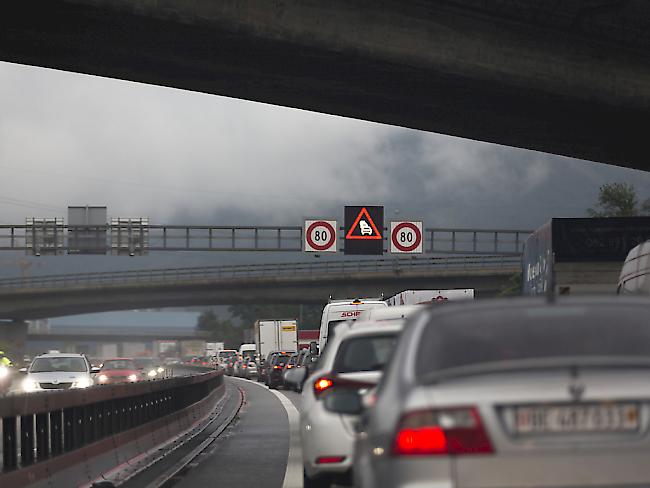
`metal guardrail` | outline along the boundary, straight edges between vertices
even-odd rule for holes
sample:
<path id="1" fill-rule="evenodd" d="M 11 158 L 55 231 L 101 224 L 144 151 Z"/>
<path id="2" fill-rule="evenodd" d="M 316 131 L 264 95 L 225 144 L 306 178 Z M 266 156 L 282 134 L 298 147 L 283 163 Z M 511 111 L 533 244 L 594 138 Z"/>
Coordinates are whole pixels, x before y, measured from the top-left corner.
<path id="1" fill-rule="evenodd" d="M 69 226 L 57 221 L 20 225 L 0 224 L 0 251 L 24 251 L 28 254 L 39 256 L 44 255 L 81 254 L 145 255 L 150 252 L 171 251 L 262 251 L 302 252 L 305 229 L 300 226 L 220 226 L 196 225 L 110 224 L 98 226 Z M 521 254 L 525 240 L 532 231 L 513 229 L 439 228 L 425 228 L 423 234 L 423 248 L 425 253 L 450 254 L 497 254 L 516 255 Z M 339 227 L 340 250 L 344 248 L 343 227 Z M 384 228 L 384 242 L 388 242 L 389 232 Z"/>
<path id="2" fill-rule="evenodd" d="M 224 382 L 221 370 L 200 375 L 173 378 L 130 384 L 98 386 L 80 390 L 62 390 L 16 395 L 0 398 L 0 417 L 2 421 L 2 470 L 0 474 L 0 485 L 3 473 L 30 466 L 62 454 L 71 452 L 105 438 L 162 418 L 186 408 L 205 398 Z"/>
<path id="3" fill-rule="evenodd" d="M 294 263 L 235 265 L 155 269 L 91 273 L 47 275 L 24 278 L 0 279 L 0 288 L 20 289 L 74 287 L 108 285 L 141 284 L 164 284 L 203 280 L 209 280 L 231 278 L 246 278 L 279 276 L 330 274 L 369 273 L 391 272 L 395 273 L 427 269 L 500 268 L 507 268 L 519 266 L 521 262 L 520 257 L 500 255 L 494 256 L 465 256 L 410 258 L 389 258 L 374 260 L 359 260 L 313 261 Z"/>

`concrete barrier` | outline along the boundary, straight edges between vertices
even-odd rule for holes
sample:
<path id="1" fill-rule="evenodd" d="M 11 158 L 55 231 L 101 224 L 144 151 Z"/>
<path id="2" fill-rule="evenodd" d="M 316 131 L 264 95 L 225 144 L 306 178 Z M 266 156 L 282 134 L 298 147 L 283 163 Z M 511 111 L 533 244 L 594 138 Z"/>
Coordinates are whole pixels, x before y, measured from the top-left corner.
<path id="1" fill-rule="evenodd" d="M 27 486 L 78 486 L 92 481 L 102 474 L 132 460 L 142 453 L 183 432 L 210 413 L 216 402 L 223 396 L 225 388 L 221 370 L 201 374 L 132 384 L 100 386 L 82 390 L 53 391 L 0 398 L 0 417 L 2 421 L 2 471 L 0 475 L 0 486 L 16 487 Z"/>

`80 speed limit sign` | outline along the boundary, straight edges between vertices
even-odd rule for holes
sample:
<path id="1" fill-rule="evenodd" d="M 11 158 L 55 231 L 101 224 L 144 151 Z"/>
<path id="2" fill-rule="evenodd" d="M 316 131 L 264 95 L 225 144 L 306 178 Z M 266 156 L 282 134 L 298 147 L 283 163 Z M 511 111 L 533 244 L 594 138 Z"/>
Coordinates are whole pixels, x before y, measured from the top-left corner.
<path id="1" fill-rule="evenodd" d="M 421 221 L 395 221 L 391 223 L 391 232 L 390 249 L 391 253 L 423 253 L 423 234 L 422 230 L 423 226 Z"/>
<path id="2" fill-rule="evenodd" d="M 337 252 L 337 222 L 326 220 L 305 220 L 305 234 L 304 250 L 310 252 Z"/>

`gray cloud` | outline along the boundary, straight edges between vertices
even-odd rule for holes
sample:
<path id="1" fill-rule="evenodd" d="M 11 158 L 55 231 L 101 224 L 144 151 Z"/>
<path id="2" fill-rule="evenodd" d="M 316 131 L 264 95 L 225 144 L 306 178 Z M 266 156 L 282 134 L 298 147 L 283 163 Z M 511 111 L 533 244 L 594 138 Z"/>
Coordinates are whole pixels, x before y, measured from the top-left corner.
<path id="1" fill-rule="evenodd" d="M 154 223 L 267 224 L 299 225 L 305 216 L 331 216 L 341 219 L 343 205 L 356 203 L 385 204 L 388 216 L 418 217 L 431 226 L 534 228 L 552 216 L 580 216 L 594 202 L 599 184 L 609 181 L 625 181 L 635 184 L 642 197 L 650 196 L 650 174 L 534 152 L 344 118 L 190 92 L 0 62 L 0 222 L 21 223 L 25 216 L 64 216 L 68 205 L 107 204 L 111 216 L 149 216 Z"/>

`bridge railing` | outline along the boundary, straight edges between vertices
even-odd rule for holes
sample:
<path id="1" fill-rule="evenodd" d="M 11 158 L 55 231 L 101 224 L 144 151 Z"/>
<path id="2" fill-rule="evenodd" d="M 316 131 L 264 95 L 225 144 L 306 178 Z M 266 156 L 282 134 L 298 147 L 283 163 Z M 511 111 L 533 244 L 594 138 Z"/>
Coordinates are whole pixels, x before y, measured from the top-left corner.
<path id="1" fill-rule="evenodd" d="M 469 256 L 388 258 L 372 260 L 361 260 L 311 261 L 291 263 L 233 265 L 155 269 L 147 269 L 107 272 L 49 275 L 22 278 L 0 279 L 0 288 L 39 288 L 116 285 L 151 283 L 174 283 L 233 278 L 327 274 L 371 273 L 397 273 L 429 269 L 490 268 L 511 268 L 519 266 L 521 262 L 520 257 L 501 255 L 475 255 Z"/>
<path id="2" fill-rule="evenodd" d="M 172 414 L 179 412 L 204 399 L 223 383 L 223 375 L 220 370 L 199 375 L 180 377 L 129 384 L 97 386 L 86 389 L 49 391 L 26 394 L 12 395 L 0 398 L 0 410 L 2 446 L 2 459 L 0 475 L 0 486 L 4 475 L 76 451 L 81 451 L 84 447 L 128 430 L 138 428 Z"/>

